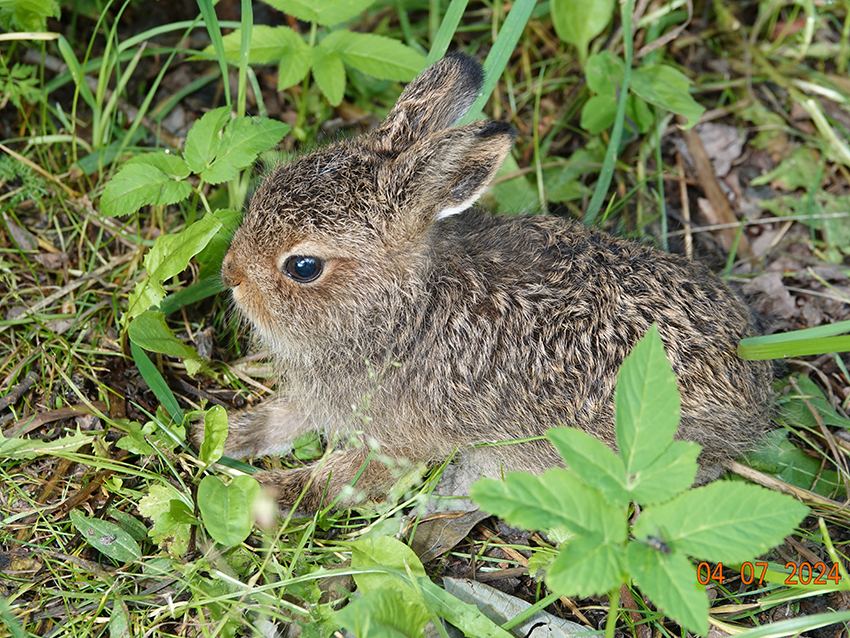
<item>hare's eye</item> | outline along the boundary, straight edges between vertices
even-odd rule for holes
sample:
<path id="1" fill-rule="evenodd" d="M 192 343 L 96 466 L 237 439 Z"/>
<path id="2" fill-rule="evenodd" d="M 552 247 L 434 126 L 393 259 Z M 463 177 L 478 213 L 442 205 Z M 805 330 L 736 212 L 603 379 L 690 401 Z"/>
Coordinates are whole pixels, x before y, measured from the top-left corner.
<path id="1" fill-rule="evenodd" d="M 291 256 L 286 261 L 283 266 L 284 273 L 299 283 L 308 283 L 317 279 L 322 272 L 323 268 L 323 261 L 319 258 L 307 256 Z"/>

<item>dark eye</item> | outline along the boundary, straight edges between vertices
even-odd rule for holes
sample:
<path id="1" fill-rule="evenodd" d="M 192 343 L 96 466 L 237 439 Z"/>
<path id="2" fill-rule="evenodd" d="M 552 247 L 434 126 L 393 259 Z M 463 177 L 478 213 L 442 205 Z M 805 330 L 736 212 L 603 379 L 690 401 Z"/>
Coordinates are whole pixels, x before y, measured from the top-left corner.
<path id="1" fill-rule="evenodd" d="M 286 261 L 283 268 L 284 273 L 300 283 L 308 283 L 315 280 L 321 275 L 323 268 L 323 260 L 319 258 L 307 256 L 291 256 Z"/>

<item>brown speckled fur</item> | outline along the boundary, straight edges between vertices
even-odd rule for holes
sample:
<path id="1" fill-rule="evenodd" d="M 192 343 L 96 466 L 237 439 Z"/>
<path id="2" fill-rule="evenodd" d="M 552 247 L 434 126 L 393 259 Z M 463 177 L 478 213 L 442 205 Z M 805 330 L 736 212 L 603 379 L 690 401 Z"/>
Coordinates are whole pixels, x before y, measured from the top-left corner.
<path id="1" fill-rule="evenodd" d="M 471 448 L 474 444 L 539 436 L 552 426 L 574 426 L 614 445 L 612 398 L 618 366 L 652 322 L 657 322 L 683 396 L 679 437 L 703 444 L 701 481 L 715 477 L 722 462 L 749 448 L 768 426 L 772 405 L 770 364 L 737 359 L 736 342 L 756 331 L 750 313 L 723 283 L 701 266 L 549 216 L 497 216 L 469 206 L 487 186 L 513 144 L 513 131 L 501 122 L 482 122 L 449 129 L 472 104 L 482 82 L 480 67 L 468 56 L 450 56 L 429 68 L 408 86 L 387 120 L 368 136 L 328 146 L 275 169 L 260 187 L 223 263 L 222 278 L 240 308 L 279 363 L 283 382 L 282 396 L 250 412 L 232 415 L 226 453 L 238 457 L 286 452 L 296 436 L 313 429 L 339 435 L 340 449 L 322 464 L 296 470 L 263 472 L 257 478 L 276 492 L 283 506 L 290 506 L 306 487 L 303 509 L 314 510 L 336 498 L 362 471 L 354 489 L 364 496 L 380 495 L 393 483 L 392 458 L 438 463 L 460 449 L 459 459 L 493 477 L 510 470 L 542 471 L 560 461 L 547 442 Z M 316 281 L 301 284 L 281 271 L 287 256 L 322 257 L 325 269 Z M 466 209 L 458 214 L 437 218 L 446 209 Z"/>

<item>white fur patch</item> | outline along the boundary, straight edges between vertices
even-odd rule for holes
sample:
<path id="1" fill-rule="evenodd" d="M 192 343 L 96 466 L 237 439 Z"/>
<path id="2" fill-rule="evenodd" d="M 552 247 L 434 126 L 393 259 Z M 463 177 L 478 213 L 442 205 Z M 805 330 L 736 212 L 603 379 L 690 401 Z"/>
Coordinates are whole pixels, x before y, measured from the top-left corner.
<path id="1" fill-rule="evenodd" d="M 468 209 L 480 196 L 487 186 L 474 194 L 474 196 L 456 206 L 445 209 L 439 212 L 435 217 L 435 221 L 443 219 L 460 213 Z"/>

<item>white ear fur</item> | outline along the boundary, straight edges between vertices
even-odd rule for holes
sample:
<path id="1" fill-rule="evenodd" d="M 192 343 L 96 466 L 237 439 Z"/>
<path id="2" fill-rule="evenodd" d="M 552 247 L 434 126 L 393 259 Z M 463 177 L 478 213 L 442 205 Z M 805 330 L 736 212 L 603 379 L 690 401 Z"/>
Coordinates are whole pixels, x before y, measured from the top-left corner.
<path id="1" fill-rule="evenodd" d="M 435 216 L 435 221 L 459 214 L 471 207 L 483 193 L 489 184 L 484 184 L 481 189 L 472 196 L 472 197 L 458 205 L 444 209 Z"/>

